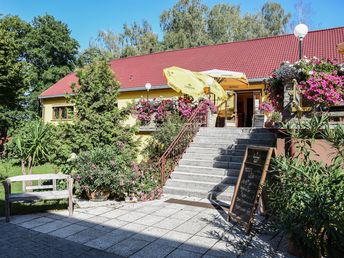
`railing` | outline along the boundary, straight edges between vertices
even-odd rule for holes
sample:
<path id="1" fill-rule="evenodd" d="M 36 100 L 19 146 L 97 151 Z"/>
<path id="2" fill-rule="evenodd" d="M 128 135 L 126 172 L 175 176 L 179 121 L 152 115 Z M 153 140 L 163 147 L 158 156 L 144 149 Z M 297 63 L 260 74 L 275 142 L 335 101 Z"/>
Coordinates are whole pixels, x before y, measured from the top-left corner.
<path id="1" fill-rule="evenodd" d="M 178 134 L 161 157 L 157 163 L 160 168 L 161 172 L 161 187 L 165 186 L 165 183 L 176 166 L 184 153 L 196 134 L 200 127 L 207 125 L 208 105 L 206 102 L 201 102 L 198 106 L 193 112 L 191 116 L 181 129 Z"/>

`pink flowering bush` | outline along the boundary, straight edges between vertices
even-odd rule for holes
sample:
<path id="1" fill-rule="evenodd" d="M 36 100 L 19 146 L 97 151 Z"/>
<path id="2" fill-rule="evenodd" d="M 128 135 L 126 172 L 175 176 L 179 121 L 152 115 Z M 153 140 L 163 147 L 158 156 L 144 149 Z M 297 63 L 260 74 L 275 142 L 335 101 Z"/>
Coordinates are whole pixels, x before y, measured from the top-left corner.
<path id="1" fill-rule="evenodd" d="M 153 120 L 157 124 L 161 124 L 166 120 L 169 115 L 173 114 L 177 114 L 184 119 L 188 119 L 199 103 L 199 101 L 195 101 L 190 97 L 180 97 L 177 99 L 157 99 L 155 98 L 151 100 L 141 99 L 137 104 L 134 109 L 134 113 L 136 117 L 141 123 L 141 125 L 145 125 L 149 124 Z M 210 100 L 206 99 L 199 100 L 201 101 L 205 101 L 207 104 L 206 110 L 203 112 L 207 112 L 208 106 L 212 112 L 216 112 L 217 110 L 214 104 Z"/>
<path id="2" fill-rule="evenodd" d="M 259 109 L 265 112 L 268 112 L 269 113 L 273 111 L 273 105 L 271 103 L 267 102 L 262 102 L 259 107 Z"/>
<path id="3" fill-rule="evenodd" d="M 292 64 L 285 62 L 281 64 L 280 68 L 273 71 L 267 82 L 266 90 L 268 94 L 269 102 L 275 111 L 282 111 L 283 109 L 284 86 L 287 84 L 291 84 L 294 79 L 297 81 L 300 88 L 303 92 L 303 97 L 317 105 L 324 105 L 328 106 L 337 104 L 343 100 L 343 81 L 344 69 L 336 62 L 329 59 L 319 59 L 315 57 L 309 59 L 305 58 Z"/>
<path id="4" fill-rule="evenodd" d="M 328 106 L 338 104 L 344 101 L 344 90 L 343 86 L 344 76 L 339 76 L 335 70 L 334 73 L 328 74 L 320 72 L 313 71 L 312 75 L 305 81 L 300 82 L 299 86 L 302 91 L 302 95 L 307 99 L 317 104 Z"/>

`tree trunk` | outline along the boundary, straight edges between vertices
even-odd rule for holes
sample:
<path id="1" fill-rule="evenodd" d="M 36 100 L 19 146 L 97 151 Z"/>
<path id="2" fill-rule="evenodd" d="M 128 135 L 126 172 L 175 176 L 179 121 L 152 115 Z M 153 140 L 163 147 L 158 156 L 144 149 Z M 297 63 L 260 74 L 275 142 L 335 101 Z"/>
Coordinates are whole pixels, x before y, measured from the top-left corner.
<path id="1" fill-rule="evenodd" d="M 24 159 L 21 160 L 21 165 L 22 175 L 26 175 L 26 164 Z"/>
<path id="2" fill-rule="evenodd" d="M 28 174 L 31 175 L 32 173 L 33 164 L 32 163 L 32 158 L 30 155 L 28 163 Z M 27 181 L 27 186 L 32 186 L 32 181 Z M 33 190 L 29 190 L 27 191 L 31 191 Z"/>

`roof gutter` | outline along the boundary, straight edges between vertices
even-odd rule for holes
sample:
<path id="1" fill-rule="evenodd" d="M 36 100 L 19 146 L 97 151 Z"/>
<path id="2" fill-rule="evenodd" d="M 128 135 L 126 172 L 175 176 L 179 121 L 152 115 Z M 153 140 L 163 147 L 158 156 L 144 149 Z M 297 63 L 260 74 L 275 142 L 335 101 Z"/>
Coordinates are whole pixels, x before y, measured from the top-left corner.
<path id="1" fill-rule="evenodd" d="M 138 86 L 140 87 L 130 88 L 120 88 L 119 91 L 120 93 L 131 92 L 142 91 L 146 91 L 146 90 L 145 86 Z M 68 94 L 58 94 L 54 95 L 40 96 L 37 98 L 41 99 L 45 99 L 61 97 L 64 97 Z M 159 85 L 155 86 L 152 86 L 151 90 L 157 90 L 172 89 L 167 85 Z M 248 82 L 251 83 L 257 83 L 262 82 L 269 78 L 265 78 L 263 77 L 261 78 L 254 78 L 248 79 Z M 69 93 L 68 95 L 74 95 L 73 93 Z"/>

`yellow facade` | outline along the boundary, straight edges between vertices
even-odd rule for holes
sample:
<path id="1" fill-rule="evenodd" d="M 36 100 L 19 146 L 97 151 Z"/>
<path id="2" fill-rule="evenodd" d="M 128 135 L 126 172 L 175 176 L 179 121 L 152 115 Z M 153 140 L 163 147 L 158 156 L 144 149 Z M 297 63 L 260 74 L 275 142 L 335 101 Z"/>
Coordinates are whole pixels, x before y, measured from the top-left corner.
<path id="1" fill-rule="evenodd" d="M 41 99 L 42 109 L 42 118 L 44 122 L 48 123 L 50 122 L 55 124 L 61 122 L 61 120 L 53 118 L 53 107 L 70 106 L 71 104 L 66 102 L 66 98 L 62 97 L 53 97 L 51 98 L 45 98 Z M 119 94 L 118 101 L 118 108 L 122 108 L 133 102 L 137 102 L 141 98 L 147 98 L 147 91 L 130 91 L 128 92 L 123 92 Z M 158 97 L 166 98 L 177 97 L 181 95 L 177 93 L 171 89 L 162 89 L 160 90 L 154 90 L 150 91 L 148 95 L 150 99 L 155 98 L 160 98 Z M 135 119 L 130 117 L 129 124 L 135 124 Z M 67 118 L 63 121 L 69 121 Z"/>

